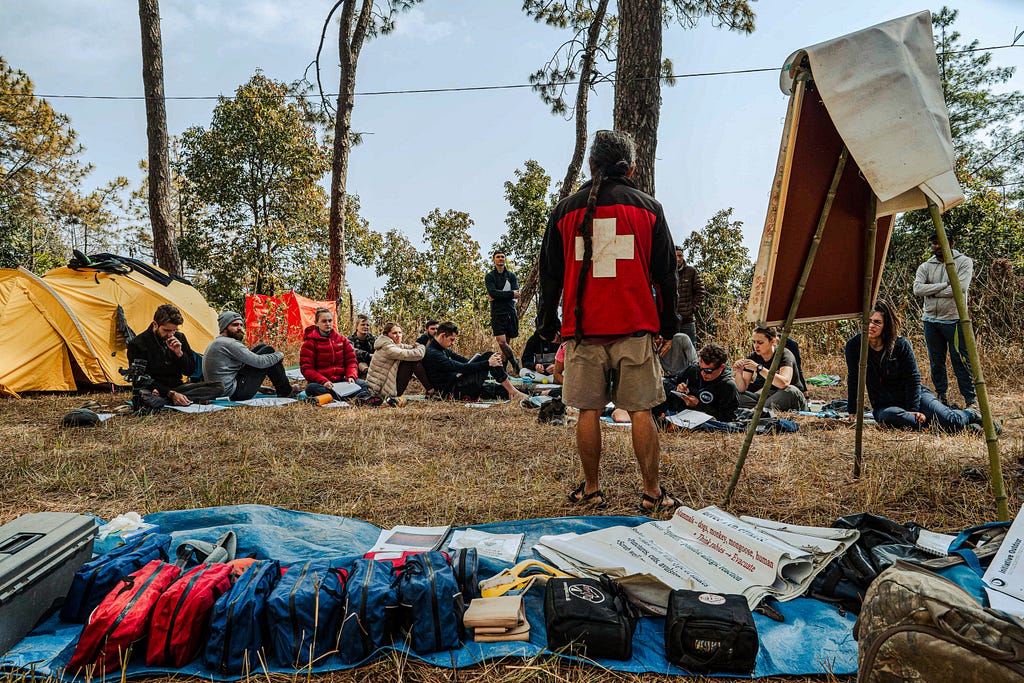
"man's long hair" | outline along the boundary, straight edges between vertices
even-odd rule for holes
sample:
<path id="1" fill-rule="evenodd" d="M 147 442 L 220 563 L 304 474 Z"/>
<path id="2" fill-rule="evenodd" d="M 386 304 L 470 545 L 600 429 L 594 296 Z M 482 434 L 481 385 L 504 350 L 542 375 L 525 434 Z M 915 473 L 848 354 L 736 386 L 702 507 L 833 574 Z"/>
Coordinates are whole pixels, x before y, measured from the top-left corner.
<path id="1" fill-rule="evenodd" d="M 626 177 L 635 162 L 636 150 L 634 141 L 628 134 L 617 131 L 604 130 L 596 132 L 590 151 L 590 159 L 592 179 L 584 216 L 578 230 L 583 239 L 584 248 L 583 259 L 578 278 L 574 312 L 575 320 L 575 333 L 574 338 L 578 343 L 583 337 L 583 300 L 588 270 L 592 267 L 593 253 L 593 223 L 599 195 L 604 179 L 608 177 Z"/>

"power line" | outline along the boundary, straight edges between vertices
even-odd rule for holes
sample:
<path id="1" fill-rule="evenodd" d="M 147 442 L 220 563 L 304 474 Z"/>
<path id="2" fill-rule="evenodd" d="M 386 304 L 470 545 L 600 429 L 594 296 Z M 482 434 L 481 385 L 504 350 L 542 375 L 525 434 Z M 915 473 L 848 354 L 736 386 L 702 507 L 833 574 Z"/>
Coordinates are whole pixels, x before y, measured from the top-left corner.
<path id="1" fill-rule="evenodd" d="M 534 88 L 533 83 L 443 87 L 369 91 L 353 93 L 356 97 L 472 92 L 508 90 Z M 130 96 L 9 93 L 4 93 L 0 96 L 34 97 L 53 99 L 100 100 L 113 101 L 145 101 L 145 95 Z M 779 67 L 755 68 L 687 73 L 657 77 L 665 80 L 724 76 L 771 72 L 779 72 Z M 164 96 L 164 101 L 197 101 L 226 99 L 231 100 L 236 99 L 237 95 L 206 95 L 202 96 Z M 1024 45 L 1009 44 L 997 46 L 984 47 L 939 53 L 940 56 L 1017 48 L 1024 48 Z M 319 99 L 319 93 L 285 95 L 290 99 Z M 555 85 L 577 85 L 579 80 L 566 80 Z M 337 93 L 327 93 L 326 96 L 337 97 Z"/>

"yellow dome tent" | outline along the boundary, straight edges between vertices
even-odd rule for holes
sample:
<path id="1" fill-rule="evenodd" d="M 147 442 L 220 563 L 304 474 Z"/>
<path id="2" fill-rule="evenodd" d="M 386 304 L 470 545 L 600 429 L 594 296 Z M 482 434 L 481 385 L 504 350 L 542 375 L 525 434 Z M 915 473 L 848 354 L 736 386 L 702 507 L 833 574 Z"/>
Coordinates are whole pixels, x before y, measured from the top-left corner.
<path id="1" fill-rule="evenodd" d="M 0 391 L 9 394 L 17 392 L 75 390 L 89 384 L 127 385 L 117 369 L 127 367 L 127 341 L 148 328 L 158 305 L 170 303 L 178 307 L 185 320 L 181 328 L 194 351 L 202 354 L 217 332 L 216 314 L 201 294 L 185 281 L 171 277 L 166 272 L 145 263 L 128 259 L 117 261 L 108 258 L 97 262 L 97 267 L 65 267 L 52 270 L 40 278 L 24 270 L 0 270 Z"/>

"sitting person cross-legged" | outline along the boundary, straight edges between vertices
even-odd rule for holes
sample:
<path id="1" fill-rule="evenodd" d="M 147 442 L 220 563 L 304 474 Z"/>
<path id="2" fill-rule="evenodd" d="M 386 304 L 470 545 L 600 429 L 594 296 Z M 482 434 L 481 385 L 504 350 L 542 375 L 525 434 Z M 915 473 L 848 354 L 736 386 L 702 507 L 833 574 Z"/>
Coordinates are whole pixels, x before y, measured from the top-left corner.
<path id="1" fill-rule="evenodd" d="M 233 401 L 243 401 L 253 398 L 259 391 L 265 377 L 270 379 L 278 397 L 293 397 L 300 393 L 288 380 L 283 364 L 283 354 L 264 344 L 258 344 L 251 350 L 244 345 L 245 331 L 242 317 L 234 311 L 224 311 L 218 315 L 219 336 L 214 339 L 207 348 L 203 360 L 203 375 L 209 381 L 222 382 L 225 394 Z"/>
<path id="2" fill-rule="evenodd" d="M 538 333 L 534 332 L 527 341 L 524 347 L 521 359 L 521 376 L 526 376 L 532 372 L 548 375 L 553 375 L 555 356 L 561 344 L 561 336 L 556 334 L 555 339 L 550 341 L 543 339 Z"/>
<path id="3" fill-rule="evenodd" d="M 424 368 L 431 384 L 440 396 L 468 400 L 506 398 L 521 400 L 527 396 L 514 388 L 502 366 L 503 362 L 501 354 L 490 352 L 479 354 L 472 361 L 450 350 L 458 335 L 458 327 L 453 322 L 443 322 L 438 327 L 437 333 L 427 346 L 423 361 Z M 488 374 L 498 382 L 498 386 L 485 384 Z"/>
<path id="4" fill-rule="evenodd" d="M 156 310 L 153 321 L 148 329 L 134 337 L 127 345 L 127 354 L 129 362 L 140 360 L 146 361 L 146 372 L 153 380 L 153 393 L 162 397 L 172 405 L 187 406 L 194 402 L 204 403 L 224 395 L 224 386 L 219 382 L 199 382 L 183 383 L 182 376 L 192 376 L 197 369 L 196 356 L 190 347 L 186 336 L 178 330 L 184 319 L 179 309 L 170 304 L 162 304 Z"/>
<path id="5" fill-rule="evenodd" d="M 719 345 L 711 343 L 703 347 L 699 353 L 698 362 L 679 373 L 663 380 L 665 385 L 666 401 L 652 409 L 652 413 L 657 416 L 669 411 L 677 412 L 687 409 L 695 410 L 711 415 L 715 420 L 726 422 L 735 420 L 739 401 L 737 388 L 727 363 L 728 358 L 725 349 Z"/>
<path id="6" fill-rule="evenodd" d="M 752 336 L 753 354 L 733 364 L 734 379 L 739 393 L 739 407 L 744 408 L 754 408 L 759 398 L 759 392 L 763 390 L 768 371 L 776 352 L 778 352 L 777 335 L 774 327 L 759 326 L 754 329 Z M 780 411 L 797 410 L 807 410 L 807 402 L 799 376 L 796 371 L 796 361 L 791 351 L 785 348 L 781 350 L 782 357 L 765 405 Z"/>
<path id="7" fill-rule="evenodd" d="M 333 327 L 334 315 L 328 308 L 317 308 L 315 314 L 315 324 L 306 328 L 303 343 L 300 350 L 300 370 L 307 381 L 306 394 L 310 398 L 329 393 L 340 401 L 343 397 L 334 390 L 334 383 L 346 381 L 356 383 L 365 389 L 366 383 L 358 379 L 358 367 L 355 350 L 350 342 Z"/>
<path id="8" fill-rule="evenodd" d="M 387 322 L 382 329 L 382 335 L 375 340 L 375 351 L 371 358 L 367 379 L 367 383 L 371 391 L 382 398 L 396 397 L 403 395 L 413 374 L 423 385 L 427 396 L 433 395 L 434 391 L 422 362 L 426 349 L 424 345 L 403 343 L 403 330 L 396 322 Z"/>
<path id="9" fill-rule="evenodd" d="M 365 315 L 358 315 L 356 321 L 356 328 L 348 338 L 355 351 L 358 367 L 359 377 L 365 379 L 375 350 L 376 337 L 370 331 L 370 325 L 369 318 Z"/>
<path id="10" fill-rule="evenodd" d="M 883 301 L 878 301 L 871 313 L 867 335 L 868 353 L 866 387 L 874 418 L 879 425 L 900 429 L 920 429 L 934 425 L 939 431 L 950 432 L 969 430 L 983 434 L 982 417 L 976 410 L 952 410 L 922 384 L 913 349 L 909 341 L 899 334 L 898 325 L 890 305 Z M 847 369 L 848 405 L 851 415 L 856 415 L 856 395 L 858 383 L 860 350 L 863 339 L 862 334 L 857 334 L 848 341 L 845 347 Z"/>

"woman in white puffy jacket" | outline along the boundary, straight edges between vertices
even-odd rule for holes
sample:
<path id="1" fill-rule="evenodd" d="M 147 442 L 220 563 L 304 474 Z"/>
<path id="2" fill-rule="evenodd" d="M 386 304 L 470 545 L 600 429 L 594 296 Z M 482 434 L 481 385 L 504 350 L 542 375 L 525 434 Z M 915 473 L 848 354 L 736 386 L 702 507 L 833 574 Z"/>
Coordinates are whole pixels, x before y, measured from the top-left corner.
<path id="1" fill-rule="evenodd" d="M 403 333 L 402 329 L 396 322 L 387 322 L 382 329 L 382 335 L 377 337 L 366 379 L 370 390 L 382 398 L 402 396 L 411 378 L 414 374 L 424 387 L 428 396 L 434 392 L 421 362 L 426 348 L 421 344 L 402 343 Z"/>

